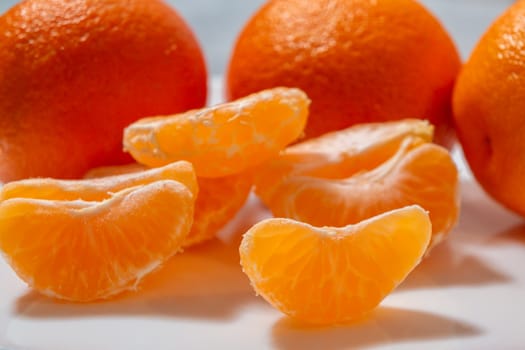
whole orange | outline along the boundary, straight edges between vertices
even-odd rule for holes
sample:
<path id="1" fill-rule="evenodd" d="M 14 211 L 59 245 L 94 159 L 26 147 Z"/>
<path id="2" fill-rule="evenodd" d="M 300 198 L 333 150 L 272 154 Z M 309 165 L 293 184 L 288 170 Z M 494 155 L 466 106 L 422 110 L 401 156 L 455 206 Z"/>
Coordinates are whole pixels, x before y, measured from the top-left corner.
<path id="1" fill-rule="evenodd" d="M 130 162 L 130 157 L 122 152 L 122 133 L 124 127 L 140 117 L 173 113 L 204 106 L 206 98 L 206 70 L 202 52 L 191 30 L 178 13 L 160 0 L 25 0 L 0 17 L 0 180 L 4 181 L 37 176 L 49 176 L 63 178 L 79 177 L 94 166 Z"/>
<path id="2" fill-rule="evenodd" d="M 480 184 L 493 197 L 507 207 L 525 216 L 525 143 L 523 139 L 525 132 L 525 1 L 520 1 L 511 6 L 485 33 L 475 48 L 460 74 L 454 91 L 453 102 L 455 122 L 458 136 L 471 169 Z"/>
<path id="3" fill-rule="evenodd" d="M 226 86 L 227 98 L 234 99 L 255 91 L 276 86 L 298 87 L 305 91 L 312 100 L 310 118 L 305 132 L 307 137 L 313 137 L 332 130 L 341 129 L 357 123 L 399 119 L 409 117 L 427 119 L 437 127 L 437 139 L 445 144 L 452 134 L 451 93 L 460 64 L 458 53 L 452 41 L 438 20 L 425 8 L 413 0 L 270 0 L 247 23 L 238 38 L 229 63 Z"/>

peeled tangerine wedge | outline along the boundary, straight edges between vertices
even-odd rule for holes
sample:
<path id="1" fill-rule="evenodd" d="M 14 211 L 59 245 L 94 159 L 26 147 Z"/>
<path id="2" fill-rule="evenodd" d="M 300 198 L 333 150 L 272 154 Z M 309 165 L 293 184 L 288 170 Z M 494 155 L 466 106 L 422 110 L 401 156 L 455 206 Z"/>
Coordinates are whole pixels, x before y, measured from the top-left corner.
<path id="1" fill-rule="evenodd" d="M 431 234 L 431 224 L 427 213 L 420 206 L 410 206 L 382 214 L 356 224 L 339 228 L 329 227 L 317 227 L 289 219 L 268 219 L 253 226 L 244 236 L 240 247 L 241 263 L 255 290 L 259 294 L 280 311 L 292 317 L 308 323 L 327 324 L 345 323 L 361 317 L 376 307 L 418 265 L 429 243 Z"/>
<path id="2" fill-rule="evenodd" d="M 253 183 L 253 174 L 250 171 L 242 173 L 218 178 L 197 178 L 199 190 L 195 205 L 194 219 L 192 227 L 182 246 L 189 247 L 209 240 L 215 237 L 218 231 L 222 228 L 234 217 L 244 204 L 251 190 Z M 95 181 L 100 181 L 104 182 L 103 177 L 115 178 L 112 175 L 136 174 L 131 176 L 138 176 L 138 174 L 145 172 L 153 172 L 155 168 L 150 170 L 143 165 L 135 163 L 133 164 L 116 166 L 102 167 L 93 169 L 86 174 L 84 178 L 102 178 Z M 172 164 L 182 163 L 189 164 L 183 161 Z"/>
<path id="3" fill-rule="evenodd" d="M 418 120 L 404 120 L 394 122 L 370 124 L 364 124 L 328 134 L 289 147 L 276 158 L 262 167 L 256 180 L 256 193 L 271 210 L 275 216 L 291 218 L 319 226 L 343 226 L 355 223 L 393 209 L 416 204 L 429 211 L 433 229 L 431 248 L 445 238 L 457 221 L 459 210 L 458 174 L 454 163 L 447 150 L 430 142 L 432 138 L 432 128 L 428 123 Z"/>
<path id="4" fill-rule="evenodd" d="M 253 94 L 235 101 L 211 107 L 170 116 L 148 118 L 137 121 L 126 128 L 124 132 L 124 147 L 138 162 L 151 167 L 161 166 L 177 160 L 187 160 L 193 164 L 199 177 L 222 177 L 242 172 L 271 158 L 286 146 L 301 136 L 307 120 L 310 101 L 305 93 L 299 89 L 279 87 Z"/>
<path id="5" fill-rule="evenodd" d="M 257 293 L 283 313 L 305 322 L 320 324 L 336 324 L 348 322 L 361 317 L 376 307 L 418 264 L 425 253 L 431 237 L 431 223 L 428 215 L 420 206 L 409 206 L 379 215 L 356 224 L 339 228 L 329 227 L 317 227 L 289 219 L 269 219 L 256 224 L 244 235 L 240 248 L 241 264 Z"/>
<path id="6" fill-rule="evenodd" d="M 84 302 L 106 298 L 125 290 L 135 288 L 142 277 L 152 271 L 181 249 L 182 244 L 192 225 L 194 196 L 187 186 L 172 180 L 161 180 L 141 186 L 128 188 L 100 200 L 87 201 L 83 200 L 57 200 L 26 198 L 13 198 L 0 201 L 0 249 L 17 274 L 30 286 L 46 295 L 71 301 Z"/>
<path id="7" fill-rule="evenodd" d="M 243 206 L 247 199 L 251 191 L 253 184 L 253 175 L 250 171 L 242 173 L 218 178 L 198 178 L 200 191 L 196 201 L 195 208 L 194 224 L 184 244 L 185 247 L 194 245 L 208 240 L 215 237 L 218 232 L 229 222 L 230 222 Z"/>
<path id="8" fill-rule="evenodd" d="M 163 167 L 151 169 L 145 169 L 141 166 L 135 167 L 123 166 L 115 168 L 111 175 L 97 179 L 92 178 L 83 180 L 64 180 L 48 178 L 39 178 L 29 179 L 12 182 L 5 184 L 0 192 L 0 199 L 4 200 L 11 198 L 25 198 L 59 200 L 75 200 L 79 199 L 87 201 L 98 201 L 106 199 L 112 196 L 112 194 L 124 189 L 153 182 L 160 180 L 172 180 L 180 182 L 186 186 L 194 196 L 197 196 L 198 190 L 197 178 L 195 172 L 191 163 L 184 161 L 179 161 L 167 165 Z"/>

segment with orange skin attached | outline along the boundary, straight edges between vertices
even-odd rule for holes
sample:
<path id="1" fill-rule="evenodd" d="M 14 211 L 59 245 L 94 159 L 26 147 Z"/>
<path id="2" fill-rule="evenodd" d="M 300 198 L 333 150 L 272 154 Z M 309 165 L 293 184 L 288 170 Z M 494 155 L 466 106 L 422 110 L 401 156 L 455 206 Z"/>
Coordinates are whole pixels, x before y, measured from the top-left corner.
<path id="1" fill-rule="evenodd" d="M 142 278 L 180 250 L 183 242 L 191 227 L 195 197 L 188 188 L 179 182 L 164 180 L 121 191 L 102 201 L 69 201 L 23 198 L 12 198 L 0 202 L 0 249 L 18 275 L 31 287 L 46 295 L 71 301 L 84 302 L 105 298 L 136 286 Z"/>
<path id="2" fill-rule="evenodd" d="M 433 226 L 432 246 L 440 242 L 450 231 L 458 220 L 459 205 L 458 173 L 452 158 L 446 149 L 430 143 L 422 144 L 415 142 L 410 135 L 398 145 L 397 152 L 384 162 L 370 169 L 365 166 L 359 171 L 353 167 L 354 162 L 341 156 L 342 150 L 335 149 L 331 152 L 317 148 L 321 154 L 331 157 L 331 161 L 313 163 L 309 163 L 310 167 L 302 165 L 307 171 L 297 169 L 278 180 L 270 178 L 274 173 L 271 166 L 267 166 L 265 174 L 256 182 L 256 193 L 271 210 L 275 216 L 292 218 L 318 226 L 341 226 L 356 223 L 387 211 L 413 204 L 419 205 L 429 211 Z M 293 152 L 294 156 L 300 158 L 300 152 Z M 351 165 L 347 169 L 345 162 Z"/>
<path id="3" fill-rule="evenodd" d="M 182 183 L 197 197 L 198 189 L 197 179 L 193 167 L 190 162 L 182 161 L 178 161 L 167 165 L 163 167 L 139 171 L 133 171 L 126 169 L 126 172 L 122 171 L 116 175 L 96 179 L 76 180 L 64 180 L 48 178 L 36 178 L 11 182 L 3 186 L 0 192 L 0 199 L 5 199 L 21 197 L 26 198 L 60 200 L 74 200 L 79 199 L 87 201 L 97 201 L 109 198 L 114 193 L 124 189 L 153 182 L 160 180 L 174 180 Z"/>
<path id="4" fill-rule="evenodd" d="M 195 205 L 194 221 L 191 230 L 183 244 L 185 248 L 206 241 L 215 237 L 217 232 L 228 223 L 243 206 L 251 190 L 253 183 L 253 173 L 250 171 L 242 173 L 218 178 L 198 178 L 199 193 Z M 95 177 L 110 176 L 114 174 L 123 174 L 143 171 L 148 168 L 140 164 L 134 163 L 126 165 L 96 168 L 87 173 L 85 177 Z"/>
<path id="5" fill-rule="evenodd" d="M 153 167 L 179 160 L 188 160 L 195 166 L 198 177 L 221 177 L 241 172 L 265 161 L 274 156 L 287 145 L 300 137 L 306 124 L 310 99 L 299 89 L 282 87 L 262 91 L 229 103 L 224 104 L 171 116 L 146 118 L 138 121 L 127 127 L 124 132 L 124 148 L 140 163 Z"/>
<path id="6" fill-rule="evenodd" d="M 250 279 L 254 289 L 270 303 L 285 314 L 306 322 L 324 324 L 344 323 L 360 317 L 373 309 L 417 266 L 426 251 L 431 235 L 431 223 L 427 213 L 419 206 L 410 206 L 382 214 L 356 224 L 339 228 L 329 227 L 317 227 L 289 219 L 269 219 L 256 224 L 244 235 L 239 251 L 243 269 Z"/>

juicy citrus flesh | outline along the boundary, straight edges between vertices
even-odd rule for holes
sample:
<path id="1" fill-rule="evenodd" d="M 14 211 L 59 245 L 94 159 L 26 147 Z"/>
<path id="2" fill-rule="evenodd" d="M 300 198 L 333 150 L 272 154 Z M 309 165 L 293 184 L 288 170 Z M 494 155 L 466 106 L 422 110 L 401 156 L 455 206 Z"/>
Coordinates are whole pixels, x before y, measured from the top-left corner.
<path id="1" fill-rule="evenodd" d="M 338 228 L 330 227 L 315 227 L 305 223 L 283 218 L 268 219 L 255 225 L 244 235 L 240 248 L 241 264 L 256 291 L 278 310 L 290 316 L 309 323 L 328 324 L 345 323 L 361 317 L 373 309 L 417 266 L 426 251 L 431 235 L 431 223 L 427 213 L 419 206 L 410 206 L 388 212 L 353 225 Z"/>
<path id="2" fill-rule="evenodd" d="M 131 157 L 122 151 L 122 132 L 125 126 L 142 117 L 180 112 L 204 106 L 206 102 L 207 76 L 203 53 L 192 30 L 180 15 L 162 0 L 99 1 L 95 0 L 22 0 L 0 17 L 0 117 L 0 138 L 2 142 L 0 180 L 4 182 L 33 177 L 79 178 L 90 168 L 110 164 L 123 164 L 131 161 Z"/>
<path id="3" fill-rule="evenodd" d="M 516 1 L 491 25 L 480 39 L 459 75 L 455 86 L 453 100 L 454 119 L 457 133 L 467 161 L 473 174 L 485 191 L 501 204 L 525 217 L 525 187 L 523 179 L 525 172 L 525 145 L 521 137 L 525 132 L 525 124 L 523 120 L 523 110 L 525 110 L 525 52 L 522 47 L 525 40 L 525 1 Z"/>
<path id="4" fill-rule="evenodd" d="M 94 179 L 94 178 L 82 180 L 64 180 L 49 178 L 39 178 L 29 179 L 11 182 L 3 186 L 0 192 L 0 198 L 3 200 L 13 198 L 25 198 L 59 200 L 71 200 L 98 201 L 106 199 L 112 196 L 112 194 L 130 187 L 138 186 L 161 180 L 174 180 L 182 183 L 197 197 L 198 189 L 197 179 L 193 167 L 190 162 L 182 161 L 178 161 L 162 167 L 151 169 L 143 169 L 140 171 L 131 171 L 139 168 L 132 168 L 121 169 L 119 174 L 114 169 L 116 175 Z"/>
<path id="5" fill-rule="evenodd" d="M 275 191 L 275 187 L 285 177 L 296 174 L 338 179 L 365 170 L 369 170 L 378 166 L 395 154 L 402 142 L 409 138 L 415 144 L 433 141 L 433 126 L 426 121 L 414 119 L 407 119 L 399 121 L 361 124 L 339 131 L 327 133 L 319 137 L 295 144 L 286 148 L 275 158 L 263 165 L 257 177 L 258 186 L 264 190 L 261 194 Z"/>
<path id="6" fill-rule="evenodd" d="M 249 171 L 238 174 L 215 178 L 198 178 L 200 190 L 195 206 L 195 211 L 194 222 L 189 235 L 188 235 L 182 246 L 187 247 L 202 243 L 216 237 L 217 233 L 230 222 L 244 205 L 251 191 L 253 184 L 253 173 Z"/>
<path id="7" fill-rule="evenodd" d="M 309 100 L 305 93 L 298 89 L 281 87 L 262 91 L 239 99 L 233 102 L 171 116 L 146 118 L 133 123 L 124 130 L 124 148 L 140 163 L 153 167 L 160 166 L 176 160 L 186 160 L 192 162 L 199 177 L 221 177 L 242 172 L 275 156 L 281 149 L 301 136 L 308 117 Z"/>
<path id="8" fill-rule="evenodd" d="M 356 151 L 352 148 L 353 127 L 345 130 L 332 133 L 318 139 L 306 140 L 304 145 L 298 144 L 289 148 L 274 162 L 278 170 L 274 171 L 273 164 L 268 165 L 261 176 L 256 181 L 256 192 L 275 216 L 291 218 L 309 223 L 316 226 L 343 226 L 356 223 L 387 211 L 413 204 L 419 205 L 429 211 L 433 230 L 432 247 L 442 241 L 455 225 L 459 214 L 459 190 L 457 169 L 448 151 L 440 146 L 430 143 L 416 135 L 405 134 L 390 141 L 386 138 L 378 142 L 385 147 L 364 147 L 362 152 Z M 377 150 L 377 156 L 367 157 L 368 149 Z M 372 124 L 371 128 L 382 127 L 386 133 L 390 125 L 379 126 Z M 366 128 L 366 124 L 358 127 L 357 137 Z M 288 172 L 279 172 L 283 167 L 282 162 L 287 163 Z M 323 143 L 331 144 L 331 147 L 322 147 Z M 336 140 L 346 140 L 337 145 Z M 281 174 L 280 178 L 276 179 L 274 174 Z M 374 144 L 375 140 L 369 139 L 370 144 Z"/>
<path id="9" fill-rule="evenodd" d="M 194 196 L 188 188 L 181 183 L 170 180 L 164 180 L 123 190 L 103 201 L 69 201 L 21 198 L 12 198 L 0 202 L 0 248 L 7 261 L 27 284 L 41 293 L 57 298 L 78 302 L 86 302 L 109 297 L 124 290 L 135 288 L 142 277 L 155 269 L 180 250 L 183 242 L 191 227 L 193 215 Z"/>
<path id="10" fill-rule="evenodd" d="M 330 131 L 342 129 L 359 123 L 378 122 L 405 118 L 411 116 L 430 120 L 436 127 L 436 141 L 447 145 L 453 137 L 453 126 L 451 112 L 451 94 L 455 79 L 461 67 L 461 61 L 452 39 L 435 16 L 416 0 L 274 0 L 265 2 L 246 24 L 240 33 L 231 55 L 226 76 L 225 87 L 228 98 L 233 99 L 257 91 L 275 86 L 295 86 L 306 92 L 312 101 L 310 116 L 305 131 L 306 138 L 316 137 Z"/>
<path id="11" fill-rule="evenodd" d="M 188 247 L 205 242 L 215 237 L 218 232 L 231 220 L 243 206 L 251 191 L 253 184 L 253 172 L 248 171 L 238 174 L 216 178 L 197 178 L 199 190 L 195 205 L 194 218 L 192 227 L 189 234 L 184 241 L 183 247 Z M 127 165 L 103 167 L 93 169 L 84 176 L 88 178 L 111 177 L 115 174 L 126 174 L 147 171 L 147 167 L 137 163 L 127 164 Z"/>

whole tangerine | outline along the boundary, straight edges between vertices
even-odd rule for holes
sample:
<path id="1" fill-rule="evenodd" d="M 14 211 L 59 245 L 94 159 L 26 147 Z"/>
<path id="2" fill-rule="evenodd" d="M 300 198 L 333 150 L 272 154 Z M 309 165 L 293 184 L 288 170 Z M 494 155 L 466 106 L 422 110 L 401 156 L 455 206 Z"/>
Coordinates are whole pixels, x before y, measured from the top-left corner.
<path id="1" fill-rule="evenodd" d="M 386 121 L 407 118 L 427 119 L 436 126 L 436 139 L 443 144 L 449 144 L 453 137 L 451 110 L 451 93 L 456 76 L 460 68 L 460 59 L 454 44 L 442 25 L 428 10 L 414 0 L 270 0 L 249 20 L 239 35 L 231 56 L 227 73 L 226 94 L 228 99 L 235 99 L 259 90 L 276 86 L 298 87 L 305 91 L 312 100 L 310 117 L 305 133 L 307 137 L 312 137 L 334 130 L 342 129 L 357 123 Z"/>
<path id="2" fill-rule="evenodd" d="M 131 158 L 122 151 L 122 129 L 135 120 L 150 115 L 165 115 L 203 106 L 206 99 L 207 75 L 202 51 L 191 29 L 177 12 L 160 0 L 26 0 L 15 6 L 0 17 L 0 164 L 0 181 L 9 181 L 27 177 L 44 176 L 66 178 L 80 177 L 89 169 L 100 165 L 130 162 Z"/>
<path id="3" fill-rule="evenodd" d="M 492 197 L 511 210 L 525 216 L 525 145 L 523 138 L 525 131 L 524 113 L 525 109 L 525 1 L 519 1 L 514 4 L 495 21 L 482 37 L 474 49 L 459 75 L 453 98 L 454 116 L 458 137 L 471 170 L 480 184 Z"/>

